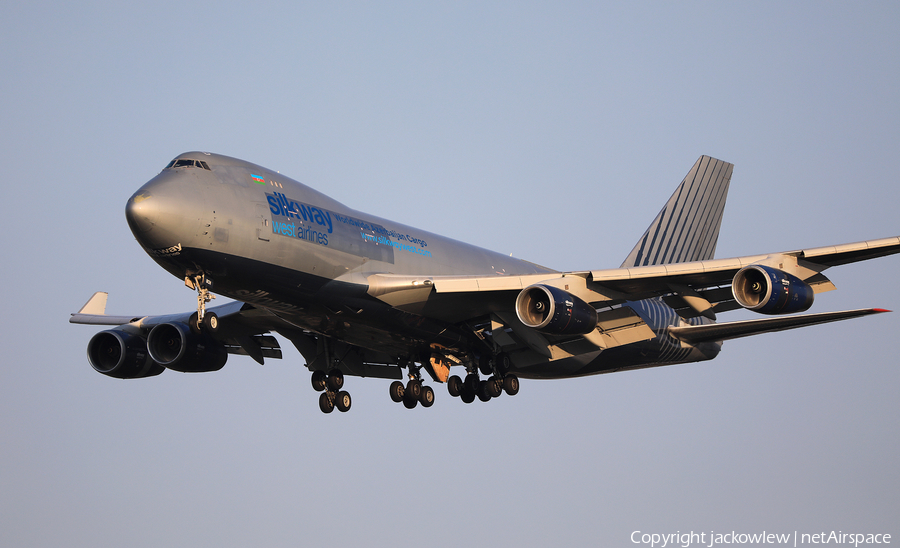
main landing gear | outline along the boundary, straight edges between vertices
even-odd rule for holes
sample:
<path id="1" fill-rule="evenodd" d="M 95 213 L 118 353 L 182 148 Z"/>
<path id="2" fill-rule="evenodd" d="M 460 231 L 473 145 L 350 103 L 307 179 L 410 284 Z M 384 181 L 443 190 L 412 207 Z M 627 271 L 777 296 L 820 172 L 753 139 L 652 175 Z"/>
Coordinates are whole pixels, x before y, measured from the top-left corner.
<path id="1" fill-rule="evenodd" d="M 401 381 L 393 381 L 389 389 L 391 399 L 396 403 L 402 403 L 407 409 L 411 409 L 415 407 L 419 404 L 426 408 L 430 407 L 434 404 L 435 396 L 434 390 L 429 386 L 422 384 L 421 376 L 418 368 L 410 365 L 410 378 L 405 386 Z"/>
<path id="2" fill-rule="evenodd" d="M 492 360 L 488 357 L 482 359 L 478 367 L 468 366 L 469 371 L 464 380 L 455 374 L 447 379 L 448 392 L 454 397 L 459 397 L 464 403 L 472 403 L 476 398 L 484 402 L 500 396 L 504 392 L 511 396 L 519 392 L 519 380 L 514 374 L 502 373 L 508 371 L 510 365 L 508 355 L 500 354 Z M 434 402 L 434 392 L 431 387 L 423 385 L 419 368 L 410 364 L 409 380 L 405 385 L 400 381 L 393 381 L 389 390 L 391 399 L 397 403 L 401 403 L 410 410 L 420 404 L 424 407 L 430 407 Z M 479 377 L 479 371 L 485 375 L 491 375 L 485 381 Z"/>
<path id="3" fill-rule="evenodd" d="M 447 380 L 448 391 L 452 397 L 458 397 L 465 403 L 472 403 L 476 398 L 483 402 L 500 396 L 504 391 L 511 396 L 516 395 L 519 390 L 519 380 L 514 374 L 502 373 L 508 370 L 510 365 L 509 358 L 506 354 L 500 354 L 492 361 L 486 357 L 481 358 L 477 371 L 473 366 L 469 371 L 464 380 L 455 374 Z M 478 372 L 489 376 L 486 380 L 480 379 Z"/>
<path id="4" fill-rule="evenodd" d="M 511 373 L 501 377 L 491 375 L 487 380 L 480 379 L 478 373 L 468 373 L 463 381 L 458 375 L 451 376 L 447 382 L 448 391 L 452 397 L 458 397 L 465 403 L 472 403 L 476 398 L 485 403 L 493 398 L 499 397 L 504 391 L 511 396 L 516 395 L 519 390 L 519 379 Z"/>
<path id="5" fill-rule="evenodd" d="M 344 379 L 343 373 L 338 369 L 333 369 L 327 373 L 321 370 L 313 371 L 311 381 L 313 388 L 317 391 L 322 392 L 319 398 L 319 407 L 323 413 L 330 413 L 336 408 L 343 413 L 347 411 L 351 408 L 352 401 L 349 393 L 342 390 Z"/>
<path id="6" fill-rule="evenodd" d="M 434 390 L 429 386 L 423 385 L 421 379 L 410 379 L 405 387 L 401 381 L 394 381 L 390 386 L 390 396 L 393 401 L 397 403 L 403 403 L 406 408 L 411 409 L 415 407 L 420 403 L 424 407 L 430 407 L 433 405 L 435 398 Z"/>

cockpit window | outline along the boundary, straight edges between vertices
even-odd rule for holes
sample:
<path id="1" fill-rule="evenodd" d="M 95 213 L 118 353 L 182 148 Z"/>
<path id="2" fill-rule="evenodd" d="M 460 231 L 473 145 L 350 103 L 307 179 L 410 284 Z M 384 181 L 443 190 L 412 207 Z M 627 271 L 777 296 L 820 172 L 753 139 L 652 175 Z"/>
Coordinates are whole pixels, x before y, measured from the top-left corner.
<path id="1" fill-rule="evenodd" d="M 182 158 L 173 160 L 166 166 L 166 169 L 171 168 L 189 168 L 194 167 L 201 168 L 207 170 L 211 170 L 209 166 L 205 161 L 201 161 L 189 159 Z"/>

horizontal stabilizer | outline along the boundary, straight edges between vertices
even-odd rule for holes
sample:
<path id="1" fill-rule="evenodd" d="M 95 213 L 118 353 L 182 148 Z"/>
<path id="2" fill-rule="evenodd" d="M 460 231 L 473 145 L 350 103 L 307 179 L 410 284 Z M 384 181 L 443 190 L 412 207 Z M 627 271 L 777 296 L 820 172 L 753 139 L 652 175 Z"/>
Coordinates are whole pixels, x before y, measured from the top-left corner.
<path id="1" fill-rule="evenodd" d="M 859 309 L 853 310 L 804 315 L 731 322 L 719 324 L 677 327 L 668 327 L 669 335 L 691 344 L 727 340 L 764 333 L 786 330 L 801 327 L 837 321 L 890 311 L 882 309 Z"/>

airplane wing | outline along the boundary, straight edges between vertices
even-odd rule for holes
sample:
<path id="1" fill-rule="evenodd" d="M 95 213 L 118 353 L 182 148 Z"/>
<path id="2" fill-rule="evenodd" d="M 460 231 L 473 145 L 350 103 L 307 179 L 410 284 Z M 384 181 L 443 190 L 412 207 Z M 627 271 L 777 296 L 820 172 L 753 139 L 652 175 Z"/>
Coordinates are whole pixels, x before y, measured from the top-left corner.
<path id="1" fill-rule="evenodd" d="M 234 301 L 215 307 L 210 307 L 208 311 L 215 314 L 219 321 L 219 328 L 214 336 L 222 342 L 228 354 L 249 355 L 260 364 L 264 363 L 264 357 L 282 358 L 280 346 L 275 338 L 264 334 L 281 325 L 280 319 L 269 312 L 238 301 Z M 121 326 L 131 332 L 140 332 L 145 335 L 156 326 L 176 322 L 188 325 L 192 312 L 152 316 L 114 316 L 105 314 L 108 292 L 96 292 L 78 312 L 72 314 L 69 321 L 74 324 Z"/>
<path id="2" fill-rule="evenodd" d="M 900 236 L 881 239 L 808 249 L 726 259 L 591 271 L 591 278 L 594 283 L 630 294 L 640 294 L 647 291 L 656 292 L 663 291 L 672 283 L 702 288 L 730 283 L 735 273 L 743 267 L 755 264 L 770 266 L 789 273 L 804 281 L 814 281 L 809 285 L 820 285 L 822 290 L 835 289 L 820 273 L 830 267 L 900 253 Z"/>
<path id="3" fill-rule="evenodd" d="M 685 318 L 700 315 L 705 311 L 721 312 L 740 308 L 734 297 L 731 285 L 737 272 L 748 266 L 759 265 L 770 267 L 794 276 L 809 285 L 816 294 L 835 289 L 833 283 L 821 273 L 827 268 L 894 254 L 900 252 L 900 236 L 847 244 L 736 258 L 607 270 L 591 271 L 590 278 L 595 285 L 627 295 L 628 299 L 645 298 L 653 294 L 665 296 L 667 303 L 680 311 Z"/>
<path id="4" fill-rule="evenodd" d="M 310 364 L 321 358 L 316 338 L 306 330 L 295 325 L 283 317 L 270 310 L 239 301 L 234 301 L 206 309 L 207 314 L 216 314 L 218 327 L 210 336 L 225 349 L 227 354 L 248 355 L 261 365 L 265 358 L 282 359 L 282 351 L 277 339 L 268 333 L 278 333 L 292 342 Z M 105 310 L 108 297 L 107 292 L 96 292 L 77 313 L 71 314 L 70 323 L 76 324 L 118 326 L 114 329 L 97 334 L 102 337 L 106 337 L 106 341 L 91 342 L 88 352 L 106 350 L 119 347 L 124 354 L 128 352 L 128 335 L 135 335 L 149 341 L 148 335 L 159 325 L 189 325 L 196 311 L 165 315 L 123 316 L 106 315 Z M 394 379 L 402 378 L 400 368 L 376 353 L 369 353 L 368 360 L 363 359 L 353 346 L 340 342 L 335 342 L 331 350 L 342 358 L 340 369 L 346 374 L 367 377 Z M 102 360 L 94 356 L 89 357 L 96 368 Z M 139 372 L 146 373 L 145 369 L 137 368 Z M 177 370 L 177 366 L 166 365 Z M 174 336 L 176 331 L 168 330 Z"/>
<path id="5" fill-rule="evenodd" d="M 625 302 L 661 296 L 685 318 L 740 308 L 733 295 L 731 284 L 738 271 L 750 265 L 763 265 L 788 273 L 805 282 L 817 293 L 835 289 L 834 285 L 821 273 L 829 267 L 900 253 L 900 236 L 847 244 L 733 258 L 590 271 L 516 276 L 405 276 L 386 274 L 373 274 L 368 277 L 369 294 L 395 307 L 412 311 L 428 310 L 448 321 L 461 321 L 461 314 L 471 314 L 473 302 L 479 303 L 475 308 L 490 311 L 510 309 L 510 302 L 519 292 L 533 284 L 550 285 L 564 290 L 597 307 L 610 306 Z M 426 306 L 430 300 L 441 306 Z"/>
<path id="6" fill-rule="evenodd" d="M 684 320 L 702 316 L 715 321 L 715 313 L 741 308 L 731 285 L 743 268 L 760 265 L 795 276 L 816 293 L 836 289 L 822 273 L 827 268 L 900 252 L 900 236 L 848 244 L 733 258 L 591 271 L 513 276 L 460 276 L 412 277 L 377 274 L 368 277 L 370 294 L 397 308 L 413 311 L 455 323 L 468 321 L 477 313 L 491 315 L 489 331 L 494 342 L 505 349 L 526 347 L 550 360 L 568 344 L 578 344 L 576 337 L 540 333 L 524 324 L 518 308 L 518 297 L 533 285 L 551 286 L 579 298 L 597 311 L 596 329 L 582 335 L 584 342 L 598 348 L 611 348 L 650 339 L 656 335 L 652 327 L 626 303 L 659 297 Z M 804 315 L 792 315 L 746 321 L 674 326 L 667 327 L 668 335 L 694 345 L 836 321 L 885 312 L 880 308 Z"/>

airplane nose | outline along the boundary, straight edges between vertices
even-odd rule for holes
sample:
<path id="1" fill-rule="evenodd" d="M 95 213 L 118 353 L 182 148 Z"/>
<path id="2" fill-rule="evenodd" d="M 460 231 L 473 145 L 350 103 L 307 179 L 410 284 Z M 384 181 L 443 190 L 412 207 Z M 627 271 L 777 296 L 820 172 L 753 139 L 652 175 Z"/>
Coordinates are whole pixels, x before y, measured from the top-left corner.
<path id="1" fill-rule="evenodd" d="M 126 207 L 126 218 L 130 228 L 135 235 L 151 231 L 159 218 L 159 201 L 154 199 L 150 193 L 142 189 L 135 193 L 128 201 Z"/>
<path id="2" fill-rule="evenodd" d="M 130 197 L 125 208 L 126 219 L 135 238 L 147 249 L 164 249 L 181 244 L 186 245 L 195 237 L 202 213 L 206 208 L 202 192 L 193 177 L 186 177 L 182 174 L 164 173 L 149 181 Z"/>

